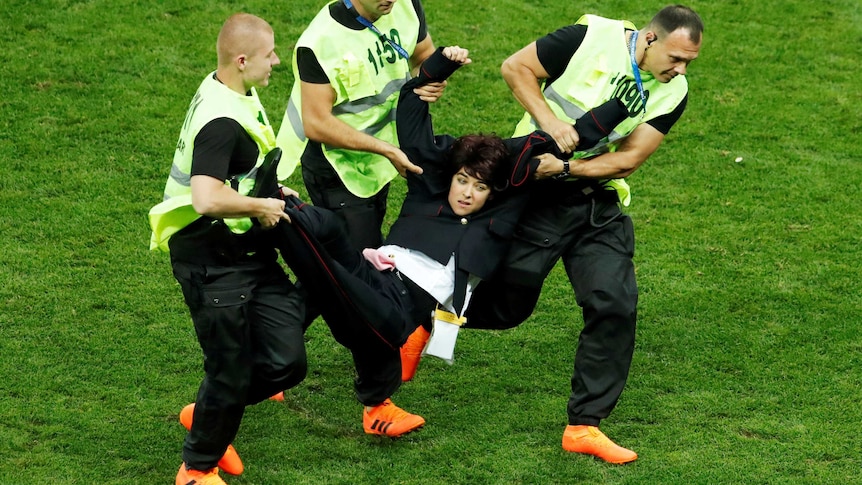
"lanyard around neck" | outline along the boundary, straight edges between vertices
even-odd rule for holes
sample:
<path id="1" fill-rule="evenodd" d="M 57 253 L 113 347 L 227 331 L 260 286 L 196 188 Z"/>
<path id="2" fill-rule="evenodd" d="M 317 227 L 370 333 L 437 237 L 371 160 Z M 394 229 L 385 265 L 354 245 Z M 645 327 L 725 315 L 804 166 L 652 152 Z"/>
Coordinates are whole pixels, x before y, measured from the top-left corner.
<path id="1" fill-rule="evenodd" d="M 632 67 L 637 88 L 645 108 L 646 104 L 646 96 L 644 90 L 639 68 L 636 59 L 636 43 L 639 31 L 634 30 L 631 39 L 629 49 Z"/>
<path id="2" fill-rule="evenodd" d="M 372 22 L 358 14 L 350 0 L 342 0 L 347 9 L 357 13 L 356 20 L 361 24 L 377 35 L 381 40 L 386 42 L 397 51 L 399 55 L 405 59 L 409 59 L 409 55 L 403 47 L 389 38 L 382 34 L 376 26 Z"/>

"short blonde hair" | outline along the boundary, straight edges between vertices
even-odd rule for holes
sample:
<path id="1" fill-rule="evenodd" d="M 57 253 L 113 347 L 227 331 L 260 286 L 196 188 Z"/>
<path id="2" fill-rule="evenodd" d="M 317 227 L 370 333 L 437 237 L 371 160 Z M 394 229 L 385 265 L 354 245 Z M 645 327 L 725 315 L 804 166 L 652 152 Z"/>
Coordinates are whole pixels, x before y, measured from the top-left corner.
<path id="1" fill-rule="evenodd" d="M 246 13 L 236 13 L 227 19 L 220 30 L 217 40 L 218 65 L 223 66 L 229 63 L 239 55 L 243 54 L 251 56 L 260 48 L 262 34 L 273 35 L 273 30 L 269 23 L 257 16 Z"/>

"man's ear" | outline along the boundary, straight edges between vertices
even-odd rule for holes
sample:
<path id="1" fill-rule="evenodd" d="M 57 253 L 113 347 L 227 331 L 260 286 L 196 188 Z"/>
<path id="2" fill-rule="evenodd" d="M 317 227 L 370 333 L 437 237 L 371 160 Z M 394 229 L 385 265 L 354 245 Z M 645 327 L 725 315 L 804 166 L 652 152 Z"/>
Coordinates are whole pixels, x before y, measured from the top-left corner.
<path id="1" fill-rule="evenodd" d="M 243 71 L 245 67 L 247 60 L 247 56 L 243 54 L 241 54 L 236 57 L 235 61 L 237 66 L 240 71 Z"/>

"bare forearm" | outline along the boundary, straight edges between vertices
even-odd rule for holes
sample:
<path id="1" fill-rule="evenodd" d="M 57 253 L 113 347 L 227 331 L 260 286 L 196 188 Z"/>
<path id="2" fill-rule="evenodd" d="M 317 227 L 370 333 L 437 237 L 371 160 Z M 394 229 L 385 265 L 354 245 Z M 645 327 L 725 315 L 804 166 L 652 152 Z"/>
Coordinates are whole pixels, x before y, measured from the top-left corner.
<path id="1" fill-rule="evenodd" d="M 634 173 L 644 160 L 640 161 L 625 153 L 611 152 L 589 159 L 578 159 L 570 161 L 570 175 L 577 178 L 592 179 L 601 179 L 624 178 Z"/>
<path id="2" fill-rule="evenodd" d="M 647 124 L 641 124 L 631 134 L 622 140 L 616 151 L 605 153 L 590 159 L 571 160 L 570 174 L 575 177 L 596 179 L 623 178 L 629 176 L 641 166 L 659 147 L 664 137 L 662 133 Z"/>
<path id="3" fill-rule="evenodd" d="M 312 140 L 333 147 L 374 153 L 390 157 L 395 146 L 359 131 L 333 116 L 328 116 L 323 119 L 310 123 L 306 123 L 306 135 Z"/>
<path id="4" fill-rule="evenodd" d="M 578 144 L 579 137 L 572 124 L 559 119 L 552 110 L 542 93 L 540 81 L 547 79 L 549 75 L 538 58 L 536 43 L 534 42 L 520 50 L 505 60 L 501 68 L 501 73 L 515 98 L 535 121 L 538 127 L 547 133 L 553 138 L 561 152 L 572 152 Z"/>
<path id="5" fill-rule="evenodd" d="M 226 218 L 255 217 L 262 217 L 271 211 L 271 199 L 263 199 L 244 196 L 229 187 L 210 177 L 204 176 L 195 176 L 192 180 L 192 200 L 194 209 L 199 214 L 219 219 Z M 198 180 L 198 177 L 204 177 L 212 180 Z"/>
<path id="6" fill-rule="evenodd" d="M 422 173 L 422 169 L 411 162 L 399 148 L 392 144 L 362 132 L 352 127 L 332 114 L 332 108 L 335 98 L 335 93 L 329 85 L 322 85 L 303 82 L 301 86 L 302 90 L 302 109 L 303 125 L 306 135 L 310 139 L 332 147 L 378 154 L 388 158 L 400 175 L 405 176 L 407 172 Z"/>
<path id="7" fill-rule="evenodd" d="M 570 159 L 568 164 L 553 154 L 549 153 L 542 154 L 537 157 L 540 162 L 536 169 L 534 177 L 538 180 L 542 180 L 559 176 L 568 168 L 568 176 L 576 178 L 601 180 L 626 177 L 634 172 L 647 158 L 641 154 L 634 152 L 611 152 L 589 159 Z"/>
<path id="8" fill-rule="evenodd" d="M 422 41 L 417 44 L 409 60 L 410 67 L 412 76 L 414 77 L 418 74 L 418 70 L 421 65 L 430 55 L 434 53 L 436 49 L 429 33 Z"/>
<path id="9" fill-rule="evenodd" d="M 336 98 L 334 90 L 329 84 L 318 84 L 302 82 L 301 87 L 302 113 L 303 126 L 306 136 L 312 140 L 332 147 L 376 153 L 386 156 L 387 151 L 391 151 L 393 147 L 389 144 L 357 130 L 333 115 L 332 110 Z"/>

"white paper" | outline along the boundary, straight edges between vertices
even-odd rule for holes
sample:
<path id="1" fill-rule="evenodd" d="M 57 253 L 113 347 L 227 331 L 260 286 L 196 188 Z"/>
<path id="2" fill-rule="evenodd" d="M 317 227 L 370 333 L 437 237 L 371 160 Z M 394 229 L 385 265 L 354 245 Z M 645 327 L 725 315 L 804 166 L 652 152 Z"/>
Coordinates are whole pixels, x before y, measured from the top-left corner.
<path id="1" fill-rule="evenodd" d="M 454 324 L 437 319 L 435 319 L 429 340 L 423 352 L 423 355 L 429 355 L 440 358 L 452 365 L 454 362 L 454 349 L 460 325 Z"/>

